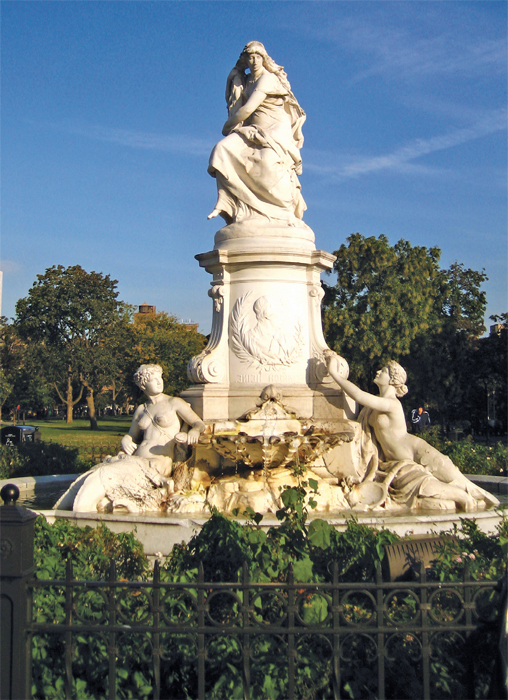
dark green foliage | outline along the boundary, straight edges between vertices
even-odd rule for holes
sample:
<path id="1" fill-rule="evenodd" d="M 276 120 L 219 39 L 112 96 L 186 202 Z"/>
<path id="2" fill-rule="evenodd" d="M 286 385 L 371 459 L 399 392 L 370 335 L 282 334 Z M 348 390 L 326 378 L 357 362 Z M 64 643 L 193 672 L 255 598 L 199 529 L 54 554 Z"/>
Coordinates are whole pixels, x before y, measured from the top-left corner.
<path id="1" fill-rule="evenodd" d="M 435 310 L 444 282 L 439 270 L 440 249 L 436 248 L 412 247 L 408 241 L 401 240 L 392 247 L 385 235 L 366 238 L 357 232 L 348 237 L 347 242 L 334 252 L 337 257 L 333 267 L 338 279 L 335 286 L 325 285 L 323 320 L 325 335 L 330 346 L 347 359 L 351 368 L 351 375 L 356 382 L 367 386 L 382 363 L 409 355 L 412 341 L 421 333 L 426 333 L 436 323 Z"/>
<path id="2" fill-rule="evenodd" d="M 21 340 L 17 328 L 14 324 L 9 324 L 5 317 L 0 317 L 0 403 L 3 410 L 8 410 L 12 418 L 19 405 L 20 413 L 32 407 L 53 406 L 52 389 L 44 375 L 44 366 L 33 345 L 27 345 Z"/>
<path id="3" fill-rule="evenodd" d="M 97 427 L 93 392 L 99 391 L 113 379 L 119 370 L 120 347 L 125 344 L 130 308 L 118 300 L 117 281 L 101 273 L 87 272 L 78 265 L 65 268 L 59 265 L 47 269 L 43 275 L 38 275 L 27 296 L 17 301 L 15 326 L 20 338 L 31 346 L 31 351 L 39 360 L 46 378 L 53 386 L 61 401 L 67 404 L 67 422 L 72 422 L 72 409 L 84 393 L 86 398 L 91 429 Z M 76 398 L 75 384 L 81 387 Z"/>
<path id="4" fill-rule="evenodd" d="M 390 359 L 400 362 L 407 369 L 409 393 L 406 406 L 422 401 L 433 409 L 447 426 L 458 420 L 468 419 L 480 425 L 486 421 L 486 390 L 499 387 L 499 419 L 504 418 L 506 410 L 506 338 L 502 349 L 499 340 L 478 339 L 485 330 L 486 293 L 480 288 L 488 278 L 484 272 L 465 268 L 463 264 L 454 262 L 447 271 L 439 268 L 440 250 L 436 248 L 414 247 L 407 241 L 401 240 L 391 247 L 386 236 L 365 237 L 356 232 L 335 253 L 334 271 L 337 275 L 337 283 L 333 285 L 324 284 L 323 325 L 328 344 L 348 361 L 353 381 L 368 391 L 376 370 Z"/>
<path id="5" fill-rule="evenodd" d="M 345 531 L 339 532 L 325 521 L 317 520 L 311 522 L 309 529 L 309 538 L 313 546 L 312 553 L 315 569 L 320 578 L 331 581 L 331 571 L 330 562 L 336 561 L 339 565 L 339 580 L 344 581 L 356 582 L 363 581 L 374 581 L 377 564 L 382 562 L 385 554 L 385 546 L 400 539 L 396 534 L 388 530 L 381 528 L 377 530 L 365 525 L 360 524 L 355 518 L 349 518 Z M 327 533 L 323 538 L 323 531 Z"/>
<path id="6" fill-rule="evenodd" d="M 141 397 L 141 392 L 132 382 L 132 377 L 139 365 L 154 363 L 162 366 L 165 392 L 171 395 L 177 395 L 188 386 L 187 365 L 192 356 L 199 354 L 203 349 L 206 343 L 206 338 L 194 329 L 178 322 L 175 316 L 162 312 L 152 315 L 138 316 L 133 326 L 130 330 L 130 339 L 129 346 L 125 348 L 125 363 L 123 375 L 130 394 L 135 397 Z"/>
<path id="7" fill-rule="evenodd" d="M 91 463 L 79 457 L 79 452 L 78 448 L 65 447 L 55 443 L 49 443 L 41 441 L 30 443 L 23 443 L 13 446 L 0 446 L 0 479 L 4 479 L 28 476 L 37 476 L 81 473 L 92 467 Z"/>
<path id="8" fill-rule="evenodd" d="M 451 532 L 454 538 L 444 540 L 434 567 L 436 576 L 442 581 L 461 580 L 464 568 L 467 563 L 472 578 L 476 580 L 495 580 L 501 577 L 508 561 L 508 518 L 504 518 L 499 525 L 496 535 L 490 535 L 481 531 L 474 519 L 462 519 L 460 529 L 455 526 Z"/>
<path id="9" fill-rule="evenodd" d="M 190 542 L 175 548 L 160 571 L 161 582 L 186 581 L 192 585 L 188 592 L 170 591 L 165 594 L 163 608 L 167 621 L 181 624 L 195 619 L 196 580 L 199 560 L 203 561 L 206 581 L 241 581 L 243 566 L 247 566 L 250 581 L 286 581 L 290 566 L 294 567 L 296 581 L 321 582 L 331 581 L 333 560 L 338 561 L 340 581 L 374 581 L 376 564 L 383 559 L 385 545 L 399 539 L 392 531 L 367 528 L 351 518 L 344 532 L 338 532 L 326 520 L 307 520 L 308 495 L 302 485 L 285 497 L 280 526 L 263 531 L 255 513 L 247 526 L 213 511 L 210 520 Z M 79 529 L 62 520 L 51 526 L 39 519 L 36 528 L 36 577 L 64 579 L 66 557 L 72 559 L 75 579 L 107 579 L 110 559 L 117 561 L 117 579 L 148 581 L 151 575 L 143 551 L 132 535 L 115 535 L 104 527 Z M 462 528 L 453 530 L 457 541 L 444 542 L 432 575 L 443 581 L 460 580 L 466 559 L 474 579 L 497 580 L 504 571 L 508 548 L 508 520 L 503 521 L 496 536 L 483 534 L 472 520 L 462 520 Z M 161 698 L 168 700 L 197 698 L 197 638 L 191 635 L 162 635 Z M 266 700 L 287 700 L 287 651 L 285 639 L 263 633 L 251 640 L 251 697 Z M 206 697 L 218 700 L 243 699 L 241 640 L 225 632 L 208 639 L 206 659 Z M 118 639 L 116 698 L 152 698 L 153 687 L 151 635 L 125 634 Z M 334 652 L 325 638 L 302 636 L 297 640 L 296 696 L 300 700 L 327 700 L 332 697 L 330 681 Z M 107 642 L 101 635 L 74 634 L 73 670 L 75 698 L 105 698 L 108 671 Z M 341 638 L 341 697 L 377 698 L 377 652 L 366 637 Z M 455 636 L 442 634 L 433 644 L 430 667 L 433 698 L 465 698 L 465 674 L 470 660 L 468 646 L 458 645 Z M 419 699 L 423 695 L 418 643 L 411 633 L 395 636 L 387 650 L 387 698 Z M 64 698 L 63 637 L 49 634 L 34 638 L 34 699 Z M 479 628 L 475 641 L 476 697 L 486 697 L 495 639 L 490 632 Z M 35 620 L 63 622 L 64 589 L 59 586 L 35 592 Z M 238 620 L 243 593 L 241 589 L 234 595 L 219 591 L 209 600 L 207 615 L 218 624 L 230 624 Z M 376 604 L 357 591 L 342 599 L 342 614 L 349 623 L 376 623 Z M 149 596 L 140 589 L 117 590 L 117 607 L 126 620 L 142 620 L 149 610 Z M 329 604 L 319 590 L 298 597 L 298 614 L 304 624 L 321 624 L 329 613 Z M 92 589 L 74 591 L 75 614 L 86 620 L 98 622 L 105 611 L 105 598 Z M 276 591 L 261 600 L 250 597 L 251 614 L 258 620 L 275 624 L 285 616 L 284 601 Z M 393 622 L 402 624 L 415 616 L 415 600 L 403 593 L 401 598 L 392 600 L 387 611 Z M 493 616 L 497 600 L 491 596 L 479 602 L 486 619 Z M 444 621 L 454 614 L 454 600 L 445 596 L 440 609 Z"/>
<path id="10" fill-rule="evenodd" d="M 87 272 L 77 265 L 72 267 L 53 266 L 37 277 L 27 296 L 16 303 L 16 323 L 10 327 L 4 319 L 0 323 L 0 352 L 2 361 L 8 350 L 16 349 L 16 363 L 3 364 L 4 370 L 0 375 L 0 400 L 32 407 L 50 405 L 49 392 L 67 406 L 67 421 L 72 423 L 72 408 L 82 400 L 86 400 L 91 427 L 98 427 L 95 415 L 96 399 L 102 391 L 107 393 L 107 401 L 117 405 L 131 403 L 142 395 L 132 381 L 132 375 L 140 364 L 159 363 L 164 371 L 165 391 L 172 395 L 180 393 L 188 384 L 186 368 L 191 357 L 199 353 L 205 346 L 206 338 L 195 329 L 177 322 L 176 318 L 165 313 L 137 317 L 132 324 L 132 307 L 118 300 L 117 281 L 101 273 Z M 106 398 L 97 400 L 97 406 L 106 405 Z"/>
<path id="11" fill-rule="evenodd" d="M 485 433 L 489 431 L 487 424 L 487 417 L 497 420 L 496 429 L 505 431 L 508 423 L 507 403 L 508 399 L 508 371 L 508 314 L 504 313 L 499 316 L 492 316 L 491 320 L 504 326 L 499 331 L 476 341 L 471 369 L 471 375 L 473 379 L 470 395 L 472 408 L 469 418 L 472 428 L 477 432 Z M 490 405 L 486 412 L 488 397 L 490 398 Z"/>
<path id="12" fill-rule="evenodd" d="M 175 549 L 168 562 L 170 570 L 175 573 L 182 571 L 197 571 L 199 561 L 203 566 L 205 580 L 213 582 L 218 581 L 236 581 L 244 563 L 250 564 L 252 556 L 246 531 L 240 524 L 221 514 L 215 508 L 210 518 L 196 535 L 192 537 L 188 545 L 181 545 Z"/>
<path id="13" fill-rule="evenodd" d="M 79 527 L 65 519 L 56 519 L 55 523 L 50 525 L 42 516 L 36 520 L 35 533 L 35 553 L 36 579 L 65 579 L 66 559 L 70 559 L 73 566 L 75 578 L 81 580 L 102 580 L 107 578 L 111 562 L 114 558 L 118 579 L 135 580 L 146 575 L 148 568 L 148 561 L 141 544 L 132 533 L 114 533 L 101 523 L 98 528 Z"/>
<path id="14" fill-rule="evenodd" d="M 456 441 L 445 440 L 442 436 L 442 432 L 438 426 L 422 433 L 421 437 L 445 455 L 449 456 L 453 463 L 465 474 L 472 474 L 496 476 L 506 476 L 508 464 L 508 447 L 501 442 L 491 445 L 486 445 L 475 443 L 470 436 L 462 440 Z"/>
<path id="15" fill-rule="evenodd" d="M 97 529 L 78 527 L 62 519 L 50 525 L 40 516 L 35 523 L 35 545 L 34 549 L 35 577 L 39 579 L 64 580 L 66 574 L 67 558 L 72 563 L 74 579 L 91 581 L 107 579 L 111 561 L 115 560 L 118 579 L 137 580 L 144 578 L 148 571 L 148 562 L 141 545 L 132 534 L 115 534 L 101 524 Z M 105 697 L 108 668 L 107 641 L 99 635 L 76 634 L 73 638 L 73 668 L 75 696 L 83 699 Z M 33 637 L 33 697 L 37 699 L 64 698 L 64 646 L 62 635 L 44 634 Z M 50 588 L 34 589 L 34 622 L 65 623 L 65 589 L 57 585 Z M 77 615 L 87 622 L 98 622 L 105 613 L 105 600 L 98 592 L 82 590 L 75 594 L 74 608 Z M 131 676 L 126 666 L 120 661 L 118 675 L 128 680 L 122 698 L 142 698 L 142 683 L 137 683 L 138 676 Z M 130 638 L 122 657 L 128 665 L 140 653 L 150 654 L 147 646 L 139 648 L 134 638 Z M 127 596 L 120 607 L 128 615 L 139 614 L 136 596 Z"/>

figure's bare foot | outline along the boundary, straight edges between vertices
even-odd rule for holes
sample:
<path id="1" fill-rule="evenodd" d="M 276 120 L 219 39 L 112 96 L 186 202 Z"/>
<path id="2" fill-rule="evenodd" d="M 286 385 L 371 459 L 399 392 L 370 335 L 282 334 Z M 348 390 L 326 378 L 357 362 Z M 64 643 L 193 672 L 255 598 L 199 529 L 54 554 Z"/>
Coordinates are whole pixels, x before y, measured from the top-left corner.
<path id="1" fill-rule="evenodd" d="M 477 501 L 467 494 L 464 494 L 464 497 L 457 500 L 458 504 L 464 512 L 474 512 L 477 508 Z"/>
<path id="2" fill-rule="evenodd" d="M 216 208 L 214 208 L 214 210 L 208 215 L 207 219 L 210 220 L 219 216 L 221 212 Z"/>

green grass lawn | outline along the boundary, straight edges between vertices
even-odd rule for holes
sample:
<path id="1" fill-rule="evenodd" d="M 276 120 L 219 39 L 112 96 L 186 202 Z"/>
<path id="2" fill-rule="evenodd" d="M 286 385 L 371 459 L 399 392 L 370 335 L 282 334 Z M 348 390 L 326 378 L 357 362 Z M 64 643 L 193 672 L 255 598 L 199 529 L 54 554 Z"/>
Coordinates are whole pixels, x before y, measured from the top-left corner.
<path id="1" fill-rule="evenodd" d="M 119 453 L 121 437 L 128 432 L 131 422 L 130 416 L 100 419 L 99 430 L 90 431 L 89 420 L 77 419 L 69 426 L 65 421 L 56 419 L 44 420 L 26 420 L 26 425 L 37 426 L 41 439 L 34 444 L 30 443 L 23 444 L 17 448 L 1 448 L 0 453 L 0 468 L 1 478 L 32 475 L 37 476 L 66 473 L 71 474 L 85 471 L 94 465 L 102 461 L 109 455 L 113 456 Z"/>
<path id="2" fill-rule="evenodd" d="M 25 424 L 36 426 L 39 430 L 42 441 L 54 442 L 65 446 L 82 448 L 92 445 L 114 445 L 119 444 L 120 438 L 128 432 L 131 422 L 131 417 L 126 416 L 104 418 L 99 420 L 99 429 L 95 431 L 90 430 L 90 422 L 85 419 L 75 419 L 72 424 L 68 424 L 63 420 L 37 420 L 27 419 Z"/>

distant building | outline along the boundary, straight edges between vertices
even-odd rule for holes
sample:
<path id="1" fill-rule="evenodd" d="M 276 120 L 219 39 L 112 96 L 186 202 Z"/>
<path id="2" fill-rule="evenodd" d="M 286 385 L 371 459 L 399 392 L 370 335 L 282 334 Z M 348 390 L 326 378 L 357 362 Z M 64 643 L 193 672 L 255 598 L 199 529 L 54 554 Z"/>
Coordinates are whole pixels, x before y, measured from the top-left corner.
<path id="1" fill-rule="evenodd" d="M 134 314 L 134 323 L 147 317 L 156 315 L 156 307 L 143 302 L 138 308 L 138 312 Z M 190 322 L 186 323 L 183 319 L 179 322 L 183 326 L 189 331 L 195 331 L 197 332 L 199 324 Z"/>
<path id="2" fill-rule="evenodd" d="M 145 318 L 148 316 L 156 316 L 156 307 L 152 305 L 146 304 L 148 303 L 144 303 L 138 306 L 138 312 L 134 314 L 134 320 L 135 324 L 138 318 Z"/>

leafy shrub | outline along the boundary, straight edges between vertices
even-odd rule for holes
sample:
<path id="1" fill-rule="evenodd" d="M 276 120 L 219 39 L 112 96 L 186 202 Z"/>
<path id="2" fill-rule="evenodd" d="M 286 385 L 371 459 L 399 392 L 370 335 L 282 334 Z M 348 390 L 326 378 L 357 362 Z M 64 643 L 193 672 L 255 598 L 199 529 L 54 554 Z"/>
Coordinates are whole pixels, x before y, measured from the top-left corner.
<path id="1" fill-rule="evenodd" d="M 503 476 L 507 474 L 508 460 L 508 447 L 500 442 L 492 446 L 475 443 L 471 436 L 459 441 L 451 441 L 443 438 L 439 427 L 434 427 L 420 436 L 445 455 L 449 456 L 453 463 L 465 474 L 480 474 L 494 476 Z"/>
<path id="2" fill-rule="evenodd" d="M 72 474 L 84 472 L 91 468 L 92 463 L 80 458 L 78 448 L 65 447 L 59 444 L 39 441 L 31 443 L 23 443 L 13 446 L 1 446 L 0 451 L 0 479 L 4 479 L 28 476 L 35 476 L 59 474 Z"/>
<path id="3" fill-rule="evenodd" d="M 434 575 L 441 581 L 457 581 L 462 580 L 464 569 L 467 562 L 471 577 L 476 580 L 498 580 L 503 576 L 508 558 L 508 517 L 503 517 L 500 522 L 495 534 L 488 534 L 480 530 L 474 519 L 462 519 L 460 529 L 456 524 L 450 532 L 454 537 L 444 539 L 438 550 L 438 556 L 433 566 Z"/>
<path id="4" fill-rule="evenodd" d="M 114 558 L 118 577 L 128 580 L 137 580 L 148 572 L 148 561 L 141 543 L 130 533 L 114 533 L 101 523 L 97 528 L 80 527 L 65 519 L 57 519 L 51 525 L 40 515 L 35 522 L 34 564 L 36 568 L 35 575 L 36 579 L 65 579 L 66 559 L 72 561 L 74 578 L 81 580 L 101 580 L 107 578 L 111 562 Z"/>
<path id="5" fill-rule="evenodd" d="M 339 580 L 353 582 L 374 581 L 377 564 L 383 561 L 385 554 L 385 546 L 399 540 L 399 535 L 383 528 L 376 529 L 361 524 L 354 518 L 349 518 L 345 531 L 339 532 L 326 521 L 318 520 L 312 521 L 309 528 L 309 536 L 312 547 L 312 555 L 316 571 L 323 580 L 331 580 L 330 561 L 336 561 L 339 565 Z"/>
<path id="6" fill-rule="evenodd" d="M 494 476 L 502 476 L 507 474 L 508 454 L 508 448 L 501 443 L 491 446 L 476 444 L 468 439 L 445 445 L 445 452 L 462 472 L 468 474 L 482 474 Z"/>
<path id="7" fill-rule="evenodd" d="M 214 511 L 206 525 L 187 543 L 175 547 L 160 569 L 161 581 L 196 581 L 199 561 L 203 563 L 206 581 L 240 581 L 245 566 L 252 582 L 284 582 L 292 565 L 296 581 L 321 583 L 332 580 L 331 562 L 338 561 L 340 581 L 363 582 L 374 580 L 376 565 L 384 559 L 386 545 L 399 539 L 396 533 L 363 525 L 351 517 L 344 532 L 338 532 L 327 521 L 316 518 L 307 523 L 307 493 L 303 487 L 292 487 L 279 514 L 282 524 L 265 531 L 258 526 L 262 516 L 251 512 L 251 522 L 245 525 Z M 75 579 L 88 580 L 106 579 L 111 558 L 117 562 L 117 579 L 147 581 L 151 575 L 142 548 L 132 535 L 115 535 L 103 526 L 95 529 L 76 527 L 65 520 L 57 520 L 53 526 L 40 518 L 36 524 L 35 559 L 38 579 L 64 579 L 65 557 L 72 559 Z M 441 581 L 461 580 L 466 559 L 470 566 L 472 577 L 478 580 L 498 580 L 504 572 L 508 553 L 508 518 L 504 518 L 495 534 L 481 533 L 474 520 L 464 519 L 452 532 L 456 539 L 444 542 L 438 554 L 433 575 Z M 124 634 L 117 638 L 117 700 L 151 698 L 153 690 L 151 635 Z M 206 654 L 206 696 L 218 700 L 243 699 L 240 641 L 225 630 L 223 635 L 209 636 Z M 161 698 L 196 698 L 198 643 L 193 635 L 163 635 L 164 652 L 161 659 Z M 74 696 L 82 700 L 105 697 L 108 672 L 108 649 L 105 637 L 76 632 L 73 636 Z M 278 700 L 287 697 L 287 658 L 276 636 L 261 635 L 251 639 L 251 697 Z M 294 695 L 301 700 L 319 700 L 329 697 L 333 657 L 328 646 L 317 637 L 299 639 Z M 62 636 L 46 634 L 34 637 L 34 699 L 63 699 L 64 650 Z M 431 682 L 436 698 L 464 697 L 464 648 L 448 642 L 445 634 L 430 660 Z M 355 698 L 377 697 L 375 663 L 369 656 L 368 642 L 360 640 L 341 650 L 350 660 L 341 666 L 341 696 Z M 420 668 L 411 661 L 415 637 L 408 634 L 393 653 L 394 662 L 387 660 L 387 697 L 422 698 Z M 64 622 L 65 589 L 58 586 L 34 591 L 34 620 Z M 218 624 L 233 623 L 240 611 L 244 592 L 239 589 L 234 597 L 218 590 L 208 601 L 207 614 Z M 91 587 L 73 590 L 74 614 L 87 621 L 99 622 L 106 606 L 105 598 Z M 195 605 L 190 594 L 175 590 L 164 593 L 164 613 L 169 623 L 182 624 L 195 618 Z M 140 621 L 150 610 L 149 595 L 136 588 L 121 593 L 118 588 L 117 606 L 124 620 Z M 328 615 L 328 606 L 318 591 L 301 597 L 298 612 L 305 625 L 320 624 Z M 251 598 L 252 613 L 260 621 L 276 623 L 284 613 L 281 589 L 260 601 Z M 352 624 L 366 622 L 377 610 L 354 591 L 343 604 L 343 614 Z M 482 654 L 486 660 L 482 689 L 475 697 L 486 697 L 491 662 L 497 640 L 479 636 L 475 664 Z M 414 599 L 403 597 L 392 601 L 392 612 L 402 624 L 414 614 Z M 485 599 L 485 607 L 492 606 L 494 601 Z M 441 614 L 450 615 L 445 604 Z"/>
<path id="8" fill-rule="evenodd" d="M 102 580 L 107 579 L 111 561 L 115 559 L 117 579 L 132 580 L 144 579 L 148 571 L 148 561 L 141 545 L 130 533 L 115 534 L 102 524 L 96 529 L 88 527 L 82 528 L 62 519 L 50 525 L 43 517 L 36 519 L 34 552 L 35 578 L 42 580 L 65 580 L 67 558 L 71 561 L 73 568 L 73 577 L 79 580 Z M 83 633 L 73 636 L 73 668 L 75 696 L 83 700 L 105 696 L 108 671 L 107 645 L 102 636 Z M 63 636 L 54 634 L 41 634 L 33 638 L 32 694 L 35 699 L 65 698 L 64 687 L 65 668 Z M 35 590 L 33 603 L 34 621 L 40 623 L 65 623 L 65 589 L 59 585 Z M 74 613 L 87 622 L 98 621 L 103 613 L 105 602 L 100 594 L 92 591 L 84 593 L 74 593 Z M 126 675 L 125 663 L 134 662 L 139 651 L 135 638 L 122 650 L 124 665 L 120 661 L 118 672 L 121 677 Z M 130 596 L 123 604 L 129 608 L 127 614 L 136 615 L 137 601 Z M 134 679 L 129 684 L 134 686 L 133 695 L 123 694 L 122 697 L 142 698 Z"/>

